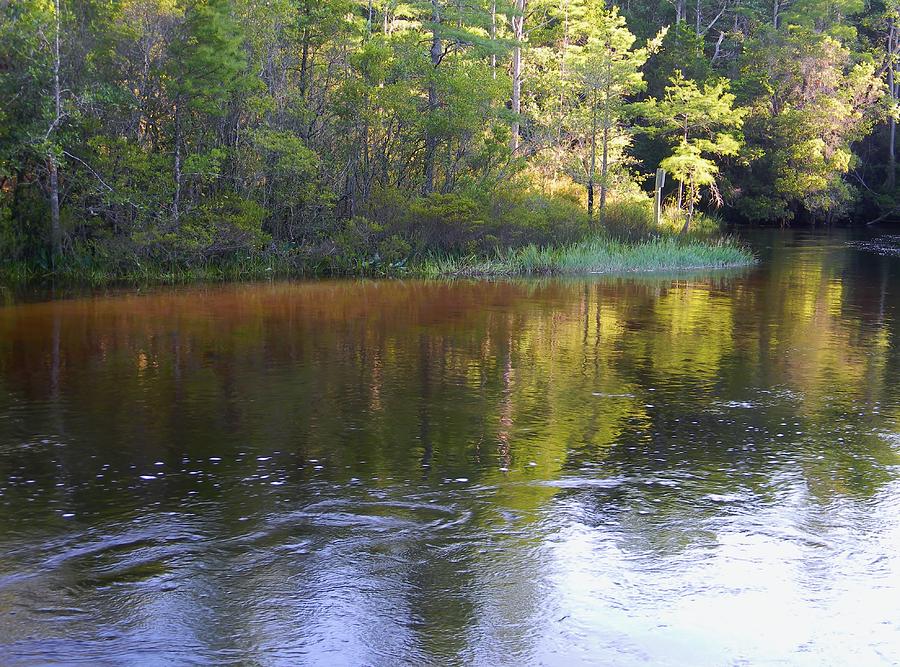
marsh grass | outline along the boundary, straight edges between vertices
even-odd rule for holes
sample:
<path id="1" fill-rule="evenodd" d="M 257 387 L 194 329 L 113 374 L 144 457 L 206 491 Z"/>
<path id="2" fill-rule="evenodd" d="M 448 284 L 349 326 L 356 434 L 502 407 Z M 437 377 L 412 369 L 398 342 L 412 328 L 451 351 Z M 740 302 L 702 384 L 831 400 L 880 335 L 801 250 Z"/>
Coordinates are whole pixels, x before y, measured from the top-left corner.
<path id="1" fill-rule="evenodd" d="M 223 261 L 184 265 L 133 260 L 125 262 L 86 261 L 83 257 L 68 259 L 53 269 L 36 264 L 10 263 L 0 268 L 0 282 L 8 284 L 33 284 L 48 283 L 92 286 L 168 284 L 182 284 L 208 282 L 230 282 L 328 275 L 345 275 L 379 277 L 421 277 L 426 278 L 572 275 L 594 273 L 660 272 L 704 268 L 720 268 L 745 266 L 756 262 L 753 254 L 731 238 L 714 240 L 668 236 L 627 242 L 601 235 L 592 239 L 560 246 L 529 245 L 515 249 L 501 250 L 490 256 L 478 255 L 433 254 L 393 264 L 370 262 L 337 269 L 333 262 L 299 254 L 289 255 L 265 254 L 242 256 Z"/>
<path id="2" fill-rule="evenodd" d="M 182 284 L 212 282 L 234 282 L 256 280 L 278 277 L 313 275 L 317 273 L 316 267 L 307 266 L 296 261 L 265 255 L 233 258 L 223 262 L 209 262 L 189 266 L 169 263 L 147 262 L 108 263 L 65 260 L 54 268 L 35 264 L 12 263 L 0 268 L 0 281 L 10 284 L 31 284 L 54 283 L 91 286 L 169 284 Z"/>
<path id="3" fill-rule="evenodd" d="M 522 248 L 498 253 L 488 258 L 473 256 L 432 256 L 414 268 L 413 272 L 426 277 L 477 277 L 531 275 L 564 275 L 598 273 L 659 272 L 706 268 L 725 268 L 751 265 L 756 261 L 753 253 L 731 239 L 720 239 L 712 241 L 686 240 L 665 237 L 635 242 L 624 242 L 601 237 L 559 247 L 539 247 L 531 245 Z"/>

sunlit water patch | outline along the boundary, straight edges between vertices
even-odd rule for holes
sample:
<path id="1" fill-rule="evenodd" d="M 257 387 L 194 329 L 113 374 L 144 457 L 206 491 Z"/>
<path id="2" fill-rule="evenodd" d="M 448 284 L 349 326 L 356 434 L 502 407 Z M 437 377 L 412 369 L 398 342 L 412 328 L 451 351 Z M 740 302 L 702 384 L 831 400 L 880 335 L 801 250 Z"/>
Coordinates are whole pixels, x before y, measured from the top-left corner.
<path id="1" fill-rule="evenodd" d="M 892 235 L 887 234 L 880 235 L 872 239 L 850 241 L 847 245 L 869 252 L 888 257 L 896 257 L 900 256 L 900 235 Z"/>

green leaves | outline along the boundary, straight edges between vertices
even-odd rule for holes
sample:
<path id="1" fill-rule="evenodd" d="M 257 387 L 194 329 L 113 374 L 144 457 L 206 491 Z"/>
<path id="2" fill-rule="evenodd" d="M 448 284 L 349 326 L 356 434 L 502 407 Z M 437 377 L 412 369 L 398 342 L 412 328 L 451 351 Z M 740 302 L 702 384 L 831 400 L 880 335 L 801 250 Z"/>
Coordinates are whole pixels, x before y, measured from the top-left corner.
<path id="1" fill-rule="evenodd" d="M 727 80 L 721 79 L 699 86 L 695 81 L 685 78 L 680 70 L 676 70 L 665 89 L 663 98 L 659 101 L 651 99 L 643 108 L 644 115 L 654 124 L 657 131 L 684 138 L 701 137 L 717 130 L 739 130 L 742 126 L 748 110 L 734 107 L 735 96 L 729 92 L 729 84 Z"/>
<path id="2" fill-rule="evenodd" d="M 723 79 L 700 85 L 686 78 L 677 70 L 666 87 L 661 101 L 651 100 L 643 106 L 644 116 L 656 125 L 651 130 L 667 137 L 674 146 L 672 153 L 661 162 L 660 166 L 672 174 L 675 180 L 689 185 L 688 197 L 691 208 L 698 197 L 698 188 L 705 186 L 710 187 L 714 200 L 720 204 L 721 198 L 715 183 L 719 170 L 712 157 L 736 156 L 741 149 L 742 141 L 739 132 L 748 110 L 734 107 L 735 96 L 729 92 L 729 83 Z"/>
<path id="3" fill-rule="evenodd" d="M 767 34 L 750 43 L 742 64 L 742 79 L 766 82 L 764 86 L 748 86 L 745 93 L 751 112 L 746 130 L 750 151 L 757 158 L 737 174 L 747 198 L 737 204 L 742 213 L 752 219 L 791 218 L 799 211 L 825 220 L 847 214 L 858 193 L 844 179 L 854 161 L 852 146 L 871 131 L 880 114 L 888 108 L 881 104 L 884 86 L 870 58 L 856 55 L 832 36 L 799 29 L 782 34 Z"/>
<path id="4" fill-rule="evenodd" d="M 277 171 L 295 177 L 306 177 L 313 174 L 318 164 L 318 155 L 305 145 L 301 138 L 290 132 L 263 128 L 252 131 L 252 139 L 257 150 L 266 151 L 273 155 L 275 161 L 274 166 Z"/>
<path id="5" fill-rule="evenodd" d="M 170 69 L 168 83 L 173 97 L 186 99 L 188 105 L 195 110 L 212 115 L 218 115 L 224 112 L 224 105 L 242 82 L 242 75 L 246 67 L 246 57 L 242 47 L 242 33 L 233 15 L 230 0 L 184 0 L 184 20 L 178 31 L 178 36 L 171 46 Z"/>
<path id="6" fill-rule="evenodd" d="M 677 180 L 681 182 L 690 182 L 697 186 L 707 186 L 715 184 L 715 179 L 719 172 L 718 167 L 710 160 L 702 156 L 701 148 L 695 144 L 691 144 L 682 141 L 675 149 L 673 154 L 662 161 L 660 166 L 668 172 Z"/>

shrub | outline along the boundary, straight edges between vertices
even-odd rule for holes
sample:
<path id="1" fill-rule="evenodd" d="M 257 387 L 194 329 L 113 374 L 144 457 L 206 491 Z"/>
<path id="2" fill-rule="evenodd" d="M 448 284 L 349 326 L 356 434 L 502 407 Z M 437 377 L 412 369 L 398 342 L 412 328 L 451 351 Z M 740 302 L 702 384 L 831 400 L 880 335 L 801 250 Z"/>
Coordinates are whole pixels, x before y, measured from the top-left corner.
<path id="1" fill-rule="evenodd" d="M 646 198 L 641 199 L 613 200 L 607 204 L 605 215 L 604 230 L 611 236 L 619 240 L 633 241 L 658 236 L 660 231 L 654 224 L 652 201 Z"/>
<path id="2" fill-rule="evenodd" d="M 381 262 L 390 266 L 395 266 L 403 264 L 409 257 L 412 251 L 411 245 L 399 235 L 394 234 L 384 239 L 378 243 L 378 255 Z"/>
<path id="3" fill-rule="evenodd" d="M 468 197 L 457 194 L 432 194 L 415 200 L 410 204 L 407 215 L 409 229 L 419 249 L 435 249 L 447 252 L 459 252 L 465 250 L 468 244 L 477 234 L 477 229 L 484 224 L 479 218 L 482 211 L 478 204 Z"/>
<path id="4" fill-rule="evenodd" d="M 213 197 L 189 214 L 184 216 L 176 227 L 165 232 L 138 233 L 133 238 L 148 256 L 175 262 L 207 261 L 231 257 L 238 253 L 251 253 L 259 251 L 271 238 L 261 229 L 267 212 L 264 208 L 252 201 L 231 193 Z"/>

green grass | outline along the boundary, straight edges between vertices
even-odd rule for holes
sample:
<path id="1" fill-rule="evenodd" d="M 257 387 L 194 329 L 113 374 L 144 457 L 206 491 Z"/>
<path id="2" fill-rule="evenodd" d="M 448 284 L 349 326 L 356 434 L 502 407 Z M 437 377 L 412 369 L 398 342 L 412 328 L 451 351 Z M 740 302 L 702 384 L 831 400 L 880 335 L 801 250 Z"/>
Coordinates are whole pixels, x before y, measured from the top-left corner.
<path id="1" fill-rule="evenodd" d="M 595 273 L 659 272 L 704 268 L 719 268 L 745 266 L 756 262 L 753 254 L 731 239 L 706 240 L 669 236 L 632 242 L 602 237 L 562 246 L 538 247 L 533 245 L 498 252 L 492 257 L 479 256 L 433 255 L 400 265 L 386 266 L 372 262 L 359 263 L 354 269 L 336 269 L 334 264 L 315 260 L 303 255 L 283 256 L 264 254 L 237 257 L 228 260 L 187 265 L 146 262 L 137 260 L 109 262 L 84 256 L 68 256 L 54 270 L 34 264 L 9 263 L 0 268 L 0 282 L 8 284 L 33 284 L 48 283 L 91 286 L 124 285 L 177 284 L 207 282 L 227 282 L 324 275 L 362 275 L 374 277 L 400 276 L 429 278 L 569 275 Z"/>
<path id="2" fill-rule="evenodd" d="M 745 266 L 755 263 L 755 257 L 749 250 L 729 239 L 710 241 L 684 240 L 673 238 L 662 238 L 630 243 L 603 238 L 597 238 L 565 246 L 540 248 L 532 245 L 518 249 L 502 252 L 491 258 L 476 257 L 434 256 L 413 268 L 412 273 L 426 277 L 478 277 L 532 275 L 564 275 L 598 273 L 659 272 L 706 268 L 721 268 Z"/>
<path id="3" fill-rule="evenodd" d="M 233 282 L 259 280 L 275 277 L 314 275 L 318 271 L 295 262 L 265 255 L 260 255 L 227 260 L 223 262 L 210 262 L 187 265 L 134 261 L 123 263 L 107 263 L 67 257 L 55 268 L 25 263 L 11 263 L 0 269 L 0 282 L 10 284 L 33 284 L 52 283 L 95 286 L 123 285 L 182 284 L 209 282 Z"/>

